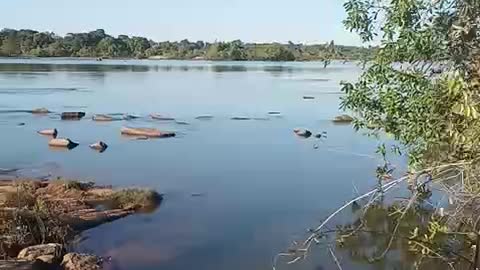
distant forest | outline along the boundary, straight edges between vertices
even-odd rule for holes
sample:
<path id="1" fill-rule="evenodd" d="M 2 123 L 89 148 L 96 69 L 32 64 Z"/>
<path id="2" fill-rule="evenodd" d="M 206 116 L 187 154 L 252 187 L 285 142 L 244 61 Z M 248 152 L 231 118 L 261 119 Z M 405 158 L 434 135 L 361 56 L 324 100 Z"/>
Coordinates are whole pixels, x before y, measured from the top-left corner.
<path id="1" fill-rule="evenodd" d="M 156 42 L 144 37 L 121 35 L 114 37 L 107 34 L 101 29 L 84 33 L 70 33 L 63 37 L 51 32 L 42 32 L 24 29 L 20 30 L 4 29 L 0 33 L 0 56 L 9 57 L 82 57 L 109 58 L 192 59 L 221 60 L 233 60 L 290 61 L 328 61 L 332 59 L 343 60 L 360 60 L 368 58 L 372 55 L 374 49 L 351 46 L 336 45 L 333 40 L 327 44 L 307 45 L 290 42 L 286 44 L 276 43 L 245 43 L 239 40 L 228 42 L 218 42 L 210 43 L 202 41 L 193 42 L 188 40 Z"/>

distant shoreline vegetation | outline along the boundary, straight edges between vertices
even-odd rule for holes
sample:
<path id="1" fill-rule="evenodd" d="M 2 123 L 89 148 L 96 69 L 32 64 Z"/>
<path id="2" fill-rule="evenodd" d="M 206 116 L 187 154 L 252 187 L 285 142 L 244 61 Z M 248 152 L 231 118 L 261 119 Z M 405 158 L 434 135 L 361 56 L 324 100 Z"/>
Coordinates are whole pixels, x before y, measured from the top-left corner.
<path id="1" fill-rule="evenodd" d="M 51 32 L 41 32 L 25 29 L 20 30 L 4 29 L 0 31 L 0 56 L 7 57 L 84 57 L 107 58 L 164 59 L 191 60 L 222 60 L 245 61 L 323 61 L 327 62 L 331 60 L 362 60 L 370 58 L 373 54 L 374 49 L 361 47 L 337 45 L 332 41 L 326 44 L 307 45 L 290 42 L 286 44 L 276 43 L 245 43 L 239 40 L 228 42 L 216 42 L 212 43 L 201 41 L 192 42 L 186 39 L 178 42 L 165 41 L 158 42 L 142 37 L 122 35 L 115 37 L 106 34 L 104 30 L 100 29 L 94 31 L 82 33 L 69 33 L 63 37 Z"/>

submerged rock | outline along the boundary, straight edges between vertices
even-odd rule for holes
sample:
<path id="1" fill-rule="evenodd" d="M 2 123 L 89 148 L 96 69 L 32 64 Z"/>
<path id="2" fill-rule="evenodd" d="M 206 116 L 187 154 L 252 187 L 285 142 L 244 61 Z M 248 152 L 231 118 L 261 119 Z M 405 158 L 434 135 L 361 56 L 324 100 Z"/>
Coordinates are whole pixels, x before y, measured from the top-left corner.
<path id="1" fill-rule="evenodd" d="M 295 130 L 294 128 L 294 132 L 297 136 L 301 137 L 308 138 L 312 136 L 312 132 L 306 129 L 296 128 Z"/>
<path id="2" fill-rule="evenodd" d="M 85 112 L 62 112 L 61 115 L 61 119 L 64 120 L 79 120 L 83 118 L 86 114 Z"/>
<path id="3" fill-rule="evenodd" d="M 156 137 L 159 138 L 174 137 L 176 134 L 174 132 L 162 131 L 152 128 L 138 128 L 122 127 L 121 130 L 121 134 L 125 135 L 136 136 Z"/>
<path id="4" fill-rule="evenodd" d="M 332 120 L 335 123 L 351 123 L 354 119 L 354 118 L 346 114 L 341 115 L 337 116 Z"/>
<path id="5" fill-rule="evenodd" d="M 324 138 L 328 137 L 327 136 L 327 132 L 325 131 L 323 131 L 323 132 L 315 134 L 315 138 L 319 139 Z"/>
<path id="6" fill-rule="evenodd" d="M 102 269 L 102 261 L 99 257 L 92 255 L 76 253 L 67 253 L 63 258 L 62 264 L 61 264 L 64 270 L 98 270 Z"/>
<path id="7" fill-rule="evenodd" d="M 152 119 L 166 121 L 171 121 L 175 120 L 175 119 L 171 117 L 167 117 L 159 114 L 150 114 L 150 116 Z"/>
<path id="8" fill-rule="evenodd" d="M 94 121 L 105 122 L 111 121 L 120 120 L 119 118 L 115 118 L 112 116 L 104 114 L 97 114 L 92 117 L 93 122 Z"/>
<path id="9" fill-rule="evenodd" d="M 51 256 L 51 261 L 61 261 L 64 254 L 64 249 L 62 245 L 53 243 L 45 244 L 32 246 L 22 249 L 19 253 L 17 257 L 19 259 L 33 261 L 42 256 Z M 48 259 L 45 257 L 43 257 L 43 259 Z"/>
<path id="10" fill-rule="evenodd" d="M 212 115 L 201 115 L 199 116 L 198 116 L 194 119 L 201 120 L 210 120 L 214 118 Z"/>
<path id="11" fill-rule="evenodd" d="M 67 138 L 56 138 L 51 140 L 50 140 L 48 144 L 52 147 L 61 147 L 65 148 L 72 149 L 79 145 L 78 143 L 74 142 Z"/>
<path id="12" fill-rule="evenodd" d="M 37 131 L 38 134 L 47 136 L 51 136 L 55 138 L 56 138 L 58 134 L 58 130 L 54 128 L 55 129 L 48 129 Z"/>
<path id="13" fill-rule="evenodd" d="M 176 121 L 175 123 L 179 125 L 189 125 L 191 124 L 185 121 Z"/>
<path id="14" fill-rule="evenodd" d="M 99 141 L 99 142 L 89 145 L 90 148 L 96 150 L 100 152 L 104 152 L 108 147 L 108 145 L 102 141 Z"/>
<path id="15" fill-rule="evenodd" d="M 252 119 L 248 117 L 244 117 L 240 116 L 241 117 L 231 117 L 231 120 L 250 120 Z"/>
<path id="16" fill-rule="evenodd" d="M 140 118 L 141 117 L 137 115 L 125 114 L 124 114 L 122 118 L 125 120 L 131 120 Z"/>
<path id="17" fill-rule="evenodd" d="M 44 107 L 40 108 L 37 108 L 32 110 L 31 113 L 34 114 L 47 114 L 51 112 L 46 108 L 42 108 Z"/>

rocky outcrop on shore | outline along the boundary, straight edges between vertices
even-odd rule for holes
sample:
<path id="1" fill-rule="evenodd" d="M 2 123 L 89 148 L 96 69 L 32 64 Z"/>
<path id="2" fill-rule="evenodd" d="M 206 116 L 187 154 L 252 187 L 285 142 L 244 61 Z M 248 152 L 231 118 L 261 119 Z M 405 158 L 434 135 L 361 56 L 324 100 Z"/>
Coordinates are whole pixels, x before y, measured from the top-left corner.
<path id="1" fill-rule="evenodd" d="M 47 244 L 37 245 L 25 248 L 21 251 L 16 259 L 6 260 L 0 260 L 0 270 L 6 269 L 33 270 L 98 270 L 103 269 L 103 262 L 102 258 L 90 254 L 70 253 L 66 253 L 62 245 L 51 243 Z"/>
<path id="2" fill-rule="evenodd" d="M 133 214 L 139 211 L 149 211 L 156 208 L 162 202 L 162 196 L 153 190 L 135 189 L 115 189 L 104 186 L 98 186 L 91 182 L 80 182 L 61 179 L 49 181 L 23 179 L 25 180 L 0 180 L 0 255 L 11 260 L 0 261 L 0 269 L 48 269 L 87 270 L 100 269 L 99 259 L 92 255 L 85 255 L 73 253 L 65 255 L 63 245 L 54 243 L 66 243 L 81 231 Z M 50 244 L 40 244 L 45 242 Z"/>

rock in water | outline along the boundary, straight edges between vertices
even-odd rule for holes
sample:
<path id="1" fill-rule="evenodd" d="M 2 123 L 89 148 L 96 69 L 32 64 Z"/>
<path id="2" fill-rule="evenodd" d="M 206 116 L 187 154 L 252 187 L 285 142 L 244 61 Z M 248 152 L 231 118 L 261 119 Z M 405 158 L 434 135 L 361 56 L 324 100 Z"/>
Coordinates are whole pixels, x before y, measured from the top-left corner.
<path id="1" fill-rule="evenodd" d="M 53 261 L 61 261 L 62 257 L 64 254 L 64 250 L 62 245 L 53 243 L 45 244 L 27 247 L 20 251 L 17 258 L 23 260 L 33 261 L 42 256 L 51 256 L 53 257 L 48 257 Z M 44 257 L 45 260 L 47 257 Z"/>
<path id="2" fill-rule="evenodd" d="M 58 134 L 58 130 L 56 129 L 47 129 L 43 130 L 37 131 L 37 133 L 42 135 L 51 136 L 55 138 L 56 138 Z"/>
<path id="3" fill-rule="evenodd" d="M 51 112 L 46 108 L 37 108 L 35 109 L 34 109 L 30 112 L 33 114 L 47 114 Z"/>
<path id="4" fill-rule="evenodd" d="M 75 253 L 68 253 L 63 257 L 62 266 L 64 270 L 98 270 L 102 269 L 102 263 L 100 258 L 96 256 L 92 255 Z"/>
<path id="5" fill-rule="evenodd" d="M 269 111 L 268 114 L 271 115 L 279 115 L 282 113 L 279 111 Z"/>
<path id="6" fill-rule="evenodd" d="M 322 132 L 315 135 L 315 138 L 321 139 L 322 138 L 326 138 L 327 136 L 327 132 L 325 131 Z"/>
<path id="7" fill-rule="evenodd" d="M 62 112 L 61 117 L 62 120 L 79 120 L 83 118 L 86 114 L 85 112 Z"/>
<path id="8" fill-rule="evenodd" d="M 307 100 L 311 100 L 316 98 L 312 96 L 311 96 L 303 96 L 303 99 Z"/>
<path id="9" fill-rule="evenodd" d="M 150 114 L 151 118 L 157 120 L 167 121 L 171 121 L 175 120 L 174 118 L 170 117 L 163 116 L 159 114 Z"/>
<path id="10" fill-rule="evenodd" d="M 211 115 L 202 115 L 198 116 L 194 119 L 201 120 L 209 120 L 213 119 L 213 116 Z"/>
<path id="11" fill-rule="evenodd" d="M 121 134 L 125 135 L 134 136 L 138 136 L 155 137 L 159 138 L 174 137 L 176 134 L 174 132 L 170 132 L 162 131 L 152 128 L 138 128 L 122 127 L 121 132 Z"/>
<path id="12" fill-rule="evenodd" d="M 49 146 L 54 147 L 62 147 L 72 149 L 79 145 L 79 144 L 74 142 L 67 138 L 56 138 L 49 141 Z"/>
<path id="13" fill-rule="evenodd" d="M 336 116 L 332 121 L 335 123 L 350 123 L 354 120 L 353 117 L 349 116 L 350 115 L 342 114 L 344 115 Z"/>
<path id="14" fill-rule="evenodd" d="M 137 115 L 125 114 L 123 116 L 123 120 L 131 120 L 140 118 L 141 117 Z"/>
<path id="15" fill-rule="evenodd" d="M 312 132 L 306 129 L 303 129 L 298 128 L 294 129 L 294 132 L 297 136 L 307 138 L 311 137 L 312 133 Z"/>
<path id="16" fill-rule="evenodd" d="M 240 116 L 236 117 L 231 117 L 231 120 L 251 120 L 251 118 L 247 117 Z"/>
<path id="17" fill-rule="evenodd" d="M 175 123 L 179 125 L 190 125 L 188 122 L 184 121 L 176 121 Z"/>
<path id="18" fill-rule="evenodd" d="M 112 121 L 116 120 L 116 119 L 109 115 L 101 114 L 97 114 L 92 117 L 93 122 L 94 121 Z"/>
<path id="19" fill-rule="evenodd" d="M 96 150 L 100 152 L 104 152 L 108 147 L 108 145 L 102 141 L 99 141 L 99 142 L 89 145 L 90 148 Z"/>

